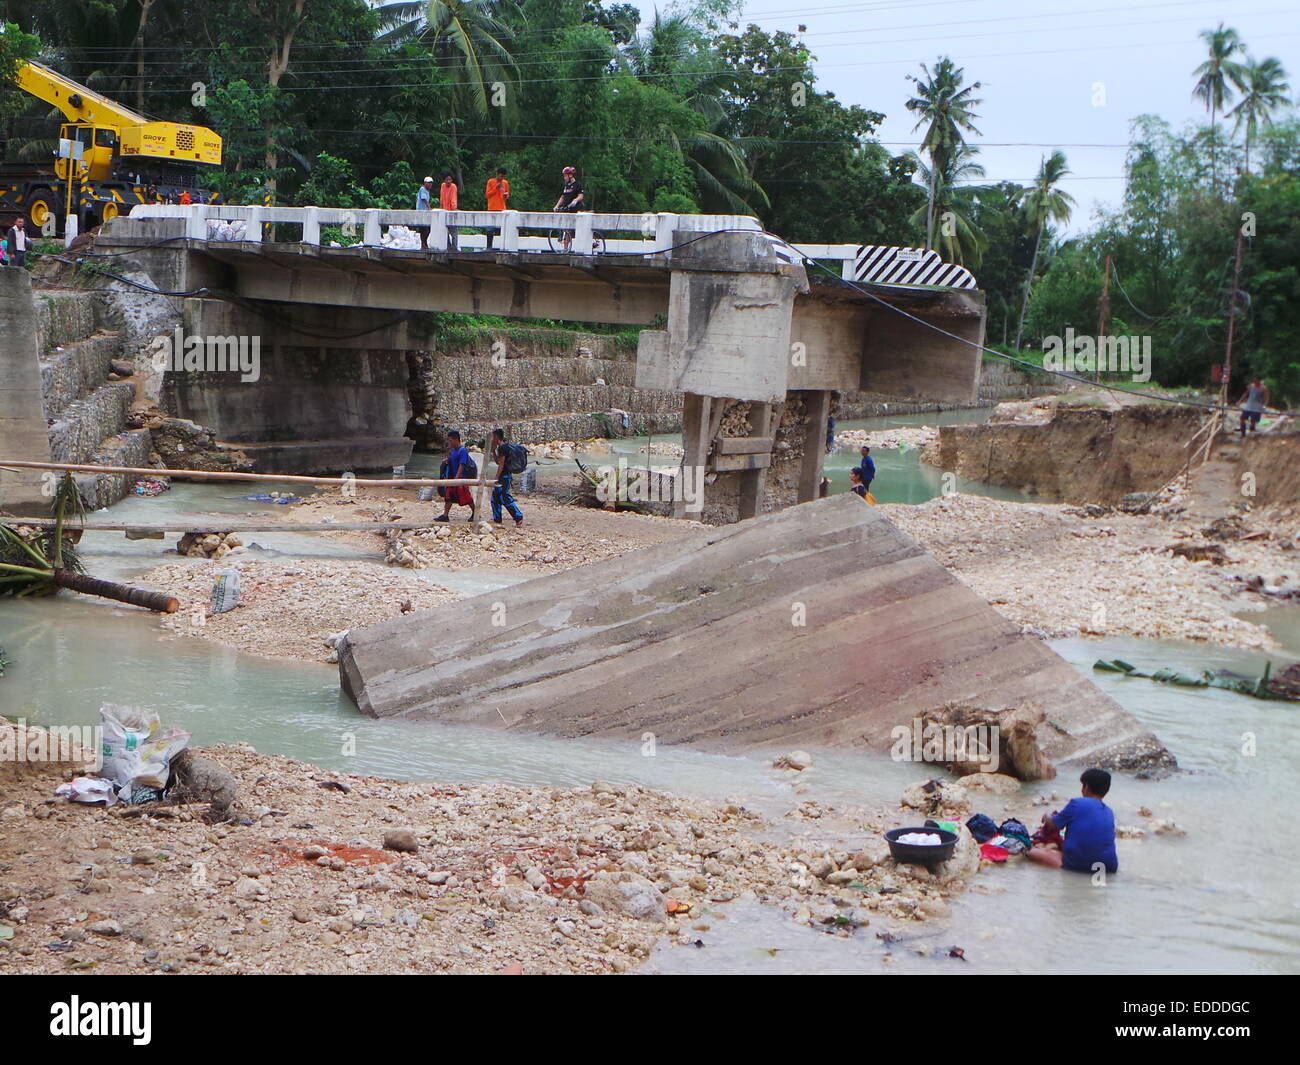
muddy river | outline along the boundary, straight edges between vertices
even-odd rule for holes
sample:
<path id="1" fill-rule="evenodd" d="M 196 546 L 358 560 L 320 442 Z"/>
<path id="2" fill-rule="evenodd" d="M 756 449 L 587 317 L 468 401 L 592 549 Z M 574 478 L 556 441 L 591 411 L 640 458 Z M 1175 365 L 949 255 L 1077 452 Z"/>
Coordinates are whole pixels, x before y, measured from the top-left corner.
<path id="1" fill-rule="evenodd" d="M 738 900 L 703 938 L 704 948 L 660 947 L 644 972 L 1088 972 L 1300 972 L 1300 867 L 1287 825 L 1300 802 L 1300 709 L 1211 689 L 1185 689 L 1091 671 L 1097 657 L 1121 657 L 1142 667 L 1171 666 L 1189 673 L 1216 666 L 1259 674 L 1268 655 L 1194 645 L 1111 638 L 1056 641 L 1053 647 L 1154 731 L 1174 752 L 1185 772 L 1159 782 L 1117 777 L 1109 799 L 1121 824 L 1140 824 L 1139 805 L 1175 820 L 1187 834 L 1119 841 L 1121 872 L 1105 886 L 1020 863 L 982 873 L 975 890 L 955 902 L 951 921 L 918 926 L 917 939 L 886 945 L 867 928 L 846 939 L 795 925 L 776 908 Z M 170 724 L 190 730 L 197 744 L 235 740 L 342 771 L 422 780 L 581 784 L 600 778 L 716 798 L 734 797 L 777 818 L 793 806 L 790 776 L 771 769 L 763 752 L 734 757 L 660 746 L 651 758 L 630 742 L 556 739 L 468 728 L 363 719 L 339 692 L 335 667 L 256 657 L 196 640 L 167 638 L 150 614 L 63 596 L 57 601 L 0 601 L 0 642 L 13 662 L 0 683 L 0 712 L 36 723 L 95 724 L 101 700 L 151 706 Z M 815 752 L 815 765 L 799 778 L 811 797 L 830 802 L 891 802 L 907 784 L 925 774 L 918 766 L 860 753 Z M 180 485 L 158 500 L 131 498 L 114 508 L 114 517 L 155 518 L 170 511 L 257 510 L 237 487 Z M 89 533 L 83 544 L 91 572 L 126 578 L 157 564 L 162 544 Z M 914 454 L 877 453 L 882 499 L 891 500 L 894 489 L 930 498 L 938 492 Z M 261 557 L 357 557 L 363 554 L 301 533 L 252 535 Z M 1275 664 L 1300 659 L 1300 611 L 1290 607 L 1266 619 L 1286 650 L 1271 656 Z M 500 577 L 462 571 L 454 575 L 423 571 L 426 577 L 476 593 L 499 585 Z M 1069 773 L 1028 793 L 1077 793 Z M 963 947 L 965 962 L 946 957 L 949 945 Z M 888 422 L 934 423 L 934 415 Z"/>

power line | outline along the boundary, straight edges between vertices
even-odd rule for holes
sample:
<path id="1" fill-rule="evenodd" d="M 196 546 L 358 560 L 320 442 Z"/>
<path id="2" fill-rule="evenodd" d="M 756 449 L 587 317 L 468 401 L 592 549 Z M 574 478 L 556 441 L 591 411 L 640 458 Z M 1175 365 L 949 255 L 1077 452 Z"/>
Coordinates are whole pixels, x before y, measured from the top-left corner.
<path id="1" fill-rule="evenodd" d="M 947 338 L 976 349 L 981 352 L 1035 371 L 1075 381 L 1108 391 L 1211 411 L 1231 411 L 1238 408 L 1226 404 L 1212 403 L 1140 391 L 1104 383 L 1062 370 L 1051 370 L 1032 362 L 1009 355 L 952 333 L 883 299 L 856 282 L 845 279 L 818 261 L 804 258 L 797 249 L 786 241 L 769 234 L 775 240 L 789 249 L 800 259 L 884 307 Z M 1290 415 L 1300 414 L 1299 410 L 1281 410 L 1279 414 Z"/>
<path id="2" fill-rule="evenodd" d="M 415 87 L 410 82 L 390 83 L 363 83 L 353 84 L 293 87 L 279 86 L 278 92 L 284 94 L 315 92 L 351 92 L 362 89 L 410 89 Z M 980 59 L 1023 58 L 1064 54 L 1078 55 L 1077 48 L 1065 47 L 1056 49 L 1021 50 L 1010 52 L 972 54 L 963 58 L 963 62 Z M 1156 48 L 1193 43 L 1191 39 L 1167 39 L 1157 41 L 1144 41 L 1098 46 L 1091 51 L 1107 51 Z M 908 65 L 923 61 L 913 57 L 832 64 L 819 64 L 819 69 L 855 69 L 882 66 Z M 514 85 L 568 84 L 601 81 L 610 76 L 606 71 L 598 74 L 572 77 L 518 79 Z M 736 73 L 733 69 L 723 68 L 709 71 L 647 73 L 637 76 L 638 81 L 651 81 L 663 79 L 701 77 Z M 476 80 L 440 82 L 438 88 L 471 87 L 478 84 Z M 1300 36 L 1300 31 L 1270 35 L 1272 40 Z M 181 90 L 149 90 L 146 95 L 174 94 Z M 799 70 L 803 67 L 770 68 L 774 71 Z"/>

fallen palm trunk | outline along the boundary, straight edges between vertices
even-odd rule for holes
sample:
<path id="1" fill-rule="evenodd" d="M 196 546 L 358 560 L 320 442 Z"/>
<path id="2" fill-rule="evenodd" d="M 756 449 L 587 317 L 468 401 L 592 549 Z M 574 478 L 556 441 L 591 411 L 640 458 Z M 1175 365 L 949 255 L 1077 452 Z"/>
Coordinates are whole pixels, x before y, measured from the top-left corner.
<path id="1" fill-rule="evenodd" d="M 74 530 L 64 531 L 65 512 L 70 508 L 76 515 L 81 513 L 80 499 L 70 475 L 65 475 L 54 494 L 54 529 L 36 537 L 25 536 L 14 527 L 0 521 L 0 591 L 8 591 L 16 596 L 47 595 L 63 588 L 161 612 L 174 613 L 179 607 L 179 600 L 168 595 L 85 575 L 76 553 Z"/>
<path id="2" fill-rule="evenodd" d="M 179 600 L 164 593 L 148 590 L 65 570 L 55 570 L 52 579 L 57 586 L 82 593 L 109 599 L 159 612 L 174 613 L 179 607 Z"/>

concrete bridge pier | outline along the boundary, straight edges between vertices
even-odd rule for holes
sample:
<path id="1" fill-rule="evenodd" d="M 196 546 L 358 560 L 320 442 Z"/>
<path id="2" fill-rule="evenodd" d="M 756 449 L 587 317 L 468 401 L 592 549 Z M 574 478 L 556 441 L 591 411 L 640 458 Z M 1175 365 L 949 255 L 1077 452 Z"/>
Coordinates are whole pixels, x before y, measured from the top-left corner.
<path id="1" fill-rule="evenodd" d="M 802 265 L 780 257 L 768 237 L 760 233 L 718 233 L 674 253 L 666 329 L 642 331 L 638 344 L 637 387 L 674 390 L 683 392 L 683 468 L 702 473 L 701 486 L 734 474 L 735 514 L 742 519 L 762 512 L 776 431 L 787 396 L 792 355 L 791 328 L 796 297 L 810 288 Z M 747 431 L 722 432 L 728 413 L 736 403 L 749 403 Z M 688 515 L 688 502 L 678 499 L 675 512 Z"/>
<path id="2" fill-rule="evenodd" d="M 24 268 L 0 267 L 0 457 L 26 461 L 50 462 L 50 442 L 43 408 L 41 374 L 38 356 L 37 323 L 30 276 Z M 10 471 L 0 469 L 0 511 L 21 515 L 48 514 L 50 500 L 42 491 L 42 473 L 32 470 Z"/>
<path id="3" fill-rule="evenodd" d="M 179 337 L 203 341 L 205 357 L 225 356 L 227 368 L 214 370 L 212 361 L 192 369 L 185 364 L 163 375 L 163 405 L 176 415 L 213 429 L 218 440 L 245 453 L 260 473 L 316 473 L 382 469 L 407 463 L 414 442 L 404 435 L 411 412 L 406 351 L 429 349 L 432 339 L 419 334 L 411 316 L 367 309 L 321 306 L 309 308 L 280 304 L 193 298 L 185 301 Z"/>

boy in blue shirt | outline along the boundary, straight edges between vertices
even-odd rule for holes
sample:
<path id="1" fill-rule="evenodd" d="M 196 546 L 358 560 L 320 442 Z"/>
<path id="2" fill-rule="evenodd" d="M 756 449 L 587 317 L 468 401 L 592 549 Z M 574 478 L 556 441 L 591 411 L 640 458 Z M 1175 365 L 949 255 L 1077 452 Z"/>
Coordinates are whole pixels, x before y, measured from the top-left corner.
<path id="1" fill-rule="evenodd" d="M 478 471 L 471 458 L 467 449 L 462 445 L 460 432 L 456 430 L 451 430 L 446 433 L 450 453 L 444 464 L 444 476 L 453 479 L 462 479 L 477 476 Z M 469 486 L 465 485 L 444 486 L 444 509 L 443 514 L 435 518 L 434 522 L 450 522 L 449 515 L 452 505 L 464 505 L 470 508 L 470 524 L 474 522 L 476 515 L 475 501 Z"/>
<path id="2" fill-rule="evenodd" d="M 1091 874 L 1098 863 L 1111 875 L 1119 871 L 1115 843 L 1115 820 L 1113 812 L 1102 800 L 1109 791 L 1111 780 L 1110 772 L 1097 768 L 1090 768 L 1081 775 L 1081 797 L 1073 799 L 1061 811 L 1045 815 L 1042 822 L 1045 828 L 1064 832 L 1064 841 L 1061 851 L 1049 846 L 1035 846 L 1028 853 L 1028 858 L 1038 864 Z"/>
<path id="3" fill-rule="evenodd" d="M 862 480 L 867 492 L 871 491 L 871 484 L 874 479 L 876 472 L 874 460 L 870 456 L 870 446 L 862 446 L 861 451 L 861 459 L 858 467 L 861 471 Z"/>

